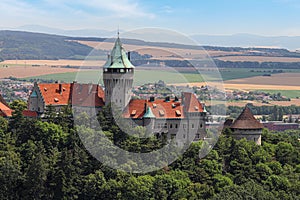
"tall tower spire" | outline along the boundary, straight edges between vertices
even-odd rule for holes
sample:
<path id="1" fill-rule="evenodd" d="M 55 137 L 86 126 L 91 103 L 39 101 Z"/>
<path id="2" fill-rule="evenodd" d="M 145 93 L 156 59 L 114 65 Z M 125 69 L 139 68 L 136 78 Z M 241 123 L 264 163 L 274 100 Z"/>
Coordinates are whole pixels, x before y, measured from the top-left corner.
<path id="1" fill-rule="evenodd" d="M 105 89 L 105 104 L 113 104 L 121 109 L 125 108 L 129 102 L 131 98 L 131 92 L 133 83 L 134 67 L 128 58 L 125 50 L 122 46 L 119 36 L 119 29 L 118 32 L 118 36 L 116 40 L 113 48 L 109 56 L 107 61 L 103 67 L 103 77 Z"/>

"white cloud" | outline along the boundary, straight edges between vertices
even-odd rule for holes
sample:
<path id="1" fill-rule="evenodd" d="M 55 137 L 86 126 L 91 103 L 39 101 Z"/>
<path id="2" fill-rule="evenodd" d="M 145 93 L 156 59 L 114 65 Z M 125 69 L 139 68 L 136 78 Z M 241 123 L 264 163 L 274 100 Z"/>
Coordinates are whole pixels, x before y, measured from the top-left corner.
<path id="1" fill-rule="evenodd" d="M 161 9 L 161 12 L 165 13 L 169 13 L 167 14 L 172 13 L 174 12 L 173 8 L 167 5 L 165 7 L 164 5 Z"/>
<path id="2" fill-rule="evenodd" d="M 147 11 L 141 6 L 137 0 L 120 0 L 116 1 L 100 0 L 73 0 L 71 4 L 69 0 L 45 0 L 42 2 L 44 2 L 50 5 L 58 7 L 62 7 L 69 10 L 75 10 L 79 11 L 79 10 L 87 14 L 89 14 L 88 9 L 85 8 L 89 8 L 94 10 L 98 10 L 100 15 L 102 10 L 103 11 L 110 12 L 109 16 L 121 17 L 122 18 L 127 18 L 142 17 L 151 19 L 155 17 L 156 16 L 152 13 Z M 82 6 L 82 8 L 79 7 Z"/>
<path id="3" fill-rule="evenodd" d="M 131 24 L 137 24 L 138 21 L 149 20 L 155 18 L 155 14 L 147 10 L 147 8 L 137 0 L 120 0 L 116 1 L 100 0 L 75 0 L 71 1 L 67 0 L 46 0 L 34 1 L 12 0 L 1 0 L 1 10 L 0 15 L 2 27 L 15 27 L 30 24 L 37 24 L 47 26 L 57 27 L 68 29 L 99 27 L 106 28 L 111 28 L 116 26 L 116 24 L 124 24 L 124 26 Z"/>

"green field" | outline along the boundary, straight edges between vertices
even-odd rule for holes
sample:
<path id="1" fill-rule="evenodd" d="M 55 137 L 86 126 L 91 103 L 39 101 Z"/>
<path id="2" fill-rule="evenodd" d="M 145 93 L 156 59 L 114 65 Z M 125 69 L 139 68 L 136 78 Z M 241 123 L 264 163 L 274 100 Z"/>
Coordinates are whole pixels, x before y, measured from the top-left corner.
<path id="1" fill-rule="evenodd" d="M 300 90 L 259 90 L 259 91 L 268 93 L 273 94 L 281 93 L 282 96 L 285 96 L 289 98 L 295 98 L 299 97 L 300 99 Z"/>
<path id="2" fill-rule="evenodd" d="M 163 79 L 166 83 L 187 83 L 207 81 L 207 82 L 212 81 L 228 80 L 235 79 L 244 78 L 263 75 L 266 72 L 250 72 L 251 69 L 247 68 L 243 68 L 235 69 L 237 68 L 231 69 L 221 69 L 219 73 L 215 71 L 204 70 L 199 73 L 183 72 L 168 71 L 156 70 L 142 70 L 140 69 L 135 71 L 134 85 L 140 85 L 146 83 L 156 82 Z M 85 71 L 65 73 L 53 74 L 45 75 L 41 76 L 37 76 L 26 78 L 28 80 L 32 79 L 49 80 L 57 80 L 65 82 L 72 82 L 75 80 L 79 82 L 90 83 L 102 83 L 102 70 L 94 71 L 89 71 Z"/>

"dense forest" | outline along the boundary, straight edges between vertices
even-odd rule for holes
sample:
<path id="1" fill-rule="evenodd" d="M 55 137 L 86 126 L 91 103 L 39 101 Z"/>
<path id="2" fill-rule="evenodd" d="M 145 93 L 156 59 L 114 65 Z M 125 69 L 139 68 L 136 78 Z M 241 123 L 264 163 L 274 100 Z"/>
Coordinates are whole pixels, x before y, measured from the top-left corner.
<path id="1" fill-rule="evenodd" d="M 271 133 L 264 129 L 261 147 L 252 142 L 234 140 L 228 131 L 221 136 L 211 152 L 204 158 L 200 159 L 198 155 L 200 147 L 204 145 L 203 141 L 193 143 L 185 153 L 176 161 L 163 169 L 145 174 L 127 173 L 119 170 L 115 170 L 105 166 L 90 155 L 81 142 L 76 131 L 77 129 L 89 129 L 83 125 L 77 127 L 72 124 L 70 108 L 66 107 L 63 112 L 56 114 L 49 109 L 45 116 L 47 120 L 24 118 L 21 114 L 21 110 L 25 108 L 25 102 L 15 101 L 10 105 L 15 111 L 11 120 L 0 118 L 0 199 L 125 199 L 230 199 L 299 199 L 300 193 L 300 155 L 299 131 L 293 131 L 281 133 Z M 106 135 L 116 144 L 127 150 L 136 151 L 143 149 L 150 149 L 159 148 L 164 144 L 164 140 L 152 138 L 149 142 L 127 136 L 118 128 L 110 115 L 106 115 L 110 108 L 105 107 L 98 117 Z M 81 115 L 81 120 L 87 120 L 87 115 Z"/>
<path id="2" fill-rule="evenodd" d="M 24 32 L 14 31 L 0 31 L 0 60 L 19 59 L 47 59 L 51 60 L 58 59 L 65 59 L 72 58 L 78 56 L 86 56 L 94 49 L 90 47 L 73 41 L 67 40 L 67 37 L 54 35 L 45 34 L 37 33 Z"/>

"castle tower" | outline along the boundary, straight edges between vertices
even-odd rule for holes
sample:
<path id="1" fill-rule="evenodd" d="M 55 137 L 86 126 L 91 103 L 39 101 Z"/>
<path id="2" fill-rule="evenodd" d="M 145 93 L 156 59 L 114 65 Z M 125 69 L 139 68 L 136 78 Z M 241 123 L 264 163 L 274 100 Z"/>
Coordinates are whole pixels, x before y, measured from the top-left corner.
<path id="1" fill-rule="evenodd" d="M 110 54 L 107 61 L 103 67 L 103 78 L 105 89 L 105 104 L 112 104 L 118 107 L 122 110 L 126 107 L 129 102 L 131 98 L 131 91 L 133 83 L 134 67 L 130 61 L 127 55 L 125 50 L 122 46 L 119 35 Z"/>
<path id="2" fill-rule="evenodd" d="M 262 130 L 264 127 L 260 122 L 256 120 L 248 106 L 247 105 L 239 116 L 233 123 L 230 127 L 231 128 L 233 132 L 232 136 L 237 139 L 240 139 L 245 138 L 250 141 L 254 141 L 256 144 L 261 145 L 261 138 Z"/>

